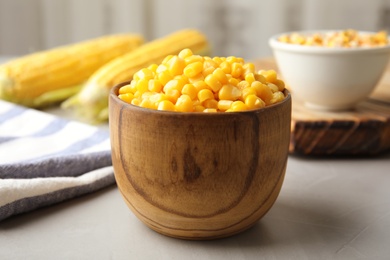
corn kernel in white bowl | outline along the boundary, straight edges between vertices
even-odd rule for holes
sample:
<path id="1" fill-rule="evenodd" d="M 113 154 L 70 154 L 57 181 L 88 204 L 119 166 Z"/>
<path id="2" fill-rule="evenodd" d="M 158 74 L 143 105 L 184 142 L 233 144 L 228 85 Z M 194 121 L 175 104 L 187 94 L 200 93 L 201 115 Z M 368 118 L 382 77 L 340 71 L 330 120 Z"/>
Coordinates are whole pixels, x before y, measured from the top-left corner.
<path id="1" fill-rule="evenodd" d="M 332 47 L 299 45 L 281 42 L 278 40 L 280 36 L 293 33 L 292 32 L 275 35 L 270 38 L 269 42 L 282 77 L 290 89 L 295 99 L 299 100 L 309 107 L 324 110 L 339 110 L 352 109 L 360 102 L 366 99 L 376 87 L 384 72 L 388 63 L 390 55 L 390 45 L 374 47 Z M 300 31 L 299 35 L 310 35 L 314 33 L 325 33 L 330 31 Z M 369 32 L 359 32 L 361 34 L 374 34 Z"/>

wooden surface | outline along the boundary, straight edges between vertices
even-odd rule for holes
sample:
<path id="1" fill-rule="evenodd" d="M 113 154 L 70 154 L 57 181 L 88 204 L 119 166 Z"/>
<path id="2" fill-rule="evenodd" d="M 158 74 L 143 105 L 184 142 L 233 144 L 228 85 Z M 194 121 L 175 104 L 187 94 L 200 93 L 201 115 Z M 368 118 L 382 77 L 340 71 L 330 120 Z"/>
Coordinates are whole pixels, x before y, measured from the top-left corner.
<path id="1" fill-rule="evenodd" d="M 340 112 L 327 112 L 310 109 L 302 105 L 300 101 L 295 99 L 292 90 L 292 105 L 293 103 L 290 148 L 290 152 L 294 154 L 307 155 L 332 156 L 345 155 L 349 156 L 354 155 L 376 155 L 387 153 L 390 149 L 390 65 L 389 65 L 382 79 L 375 90 L 369 98 L 357 106 L 355 110 Z M 254 61 L 258 69 L 277 69 L 276 62 L 271 58 Z"/>
<path id="2" fill-rule="evenodd" d="M 125 201 L 134 214 L 148 226 L 159 233 L 178 238 L 199 240 L 226 237 L 242 232 L 255 224 L 271 208 L 279 194 L 283 182 L 286 169 L 290 134 L 291 102 L 290 95 L 278 105 L 244 113 L 179 113 L 146 109 L 126 104 L 117 97 L 118 86 L 110 95 L 110 129 L 113 164 L 118 187 Z"/>

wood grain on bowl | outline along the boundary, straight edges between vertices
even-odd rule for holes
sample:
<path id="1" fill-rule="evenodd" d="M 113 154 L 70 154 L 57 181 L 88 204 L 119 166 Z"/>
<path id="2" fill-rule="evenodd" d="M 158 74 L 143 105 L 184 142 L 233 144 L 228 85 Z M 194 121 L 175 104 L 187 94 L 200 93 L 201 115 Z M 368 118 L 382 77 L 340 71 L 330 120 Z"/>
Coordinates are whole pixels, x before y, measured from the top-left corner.
<path id="1" fill-rule="evenodd" d="M 249 112 L 225 113 L 185 113 L 150 110 L 130 105 L 117 98 L 115 88 L 110 95 L 110 128 L 113 164 L 118 187 L 126 203 L 138 218 L 155 231 L 173 237 L 188 239 L 212 239 L 229 236 L 247 229 L 256 223 L 273 205 L 281 189 L 286 169 L 290 131 L 291 109 L 291 100 L 290 96 L 280 103 L 266 108 Z"/>

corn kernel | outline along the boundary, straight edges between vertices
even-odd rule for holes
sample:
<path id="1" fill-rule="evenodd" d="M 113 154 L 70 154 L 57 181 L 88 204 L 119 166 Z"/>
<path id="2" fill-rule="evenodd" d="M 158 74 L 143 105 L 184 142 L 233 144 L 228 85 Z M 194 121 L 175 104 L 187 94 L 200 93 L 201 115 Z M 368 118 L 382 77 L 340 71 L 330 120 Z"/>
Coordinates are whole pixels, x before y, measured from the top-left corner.
<path id="1" fill-rule="evenodd" d="M 193 55 L 193 53 L 190 49 L 186 48 L 179 52 L 178 57 L 184 59 L 187 57 L 189 57 Z"/>
<path id="2" fill-rule="evenodd" d="M 119 90 L 119 94 L 124 94 L 133 92 L 131 91 L 131 87 L 129 83 L 128 85 L 126 85 L 122 86 Z"/>
<path id="3" fill-rule="evenodd" d="M 204 81 L 197 81 L 193 83 L 192 83 L 195 88 L 197 92 L 197 94 L 200 90 L 205 89 L 209 89 L 211 90 L 208 86 Z"/>
<path id="4" fill-rule="evenodd" d="M 163 60 L 161 63 L 162 64 L 167 64 L 169 61 L 174 55 L 167 55 Z"/>
<path id="5" fill-rule="evenodd" d="M 127 93 L 123 94 L 119 94 L 118 97 L 122 100 L 128 103 L 132 103 L 131 102 L 134 97 L 135 96 L 131 93 Z"/>
<path id="6" fill-rule="evenodd" d="M 214 99 L 209 99 L 205 100 L 203 103 L 202 101 L 202 105 L 206 108 L 211 108 L 218 109 L 218 101 Z"/>
<path id="7" fill-rule="evenodd" d="M 240 90 L 242 90 L 249 87 L 250 85 L 247 81 L 243 80 L 244 81 L 240 81 L 237 86 Z"/>
<path id="8" fill-rule="evenodd" d="M 151 79 L 150 81 L 149 79 L 148 86 L 148 90 L 154 92 L 161 92 L 163 87 L 163 86 L 159 80 L 157 80 Z"/>
<path id="9" fill-rule="evenodd" d="M 198 93 L 196 89 L 193 84 L 185 84 L 182 89 L 181 93 L 187 95 L 193 100 L 195 100 L 197 96 L 197 92 Z"/>
<path id="10" fill-rule="evenodd" d="M 221 89 L 219 90 L 219 94 L 218 96 L 220 100 L 230 100 L 234 101 L 238 99 L 241 95 L 241 91 L 236 87 L 230 84 L 225 84 L 227 85 L 223 85 Z"/>
<path id="11" fill-rule="evenodd" d="M 142 69 L 135 73 L 133 77 L 135 80 L 146 79 L 146 80 L 151 79 L 154 77 L 154 72 L 149 69 L 145 68 Z"/>
<path id="12" fill-rule="evenodd" d="M 203 89 L 198 92 L 197 96 L 200 102 L 202 102 L 209 99 L 214 99 L 214 95 L 212 91 L 208 89 Z"/>
<path id="13" fill-rule="evenodd" d="M 196 62 L 201 62 L 203 65 L 204 58 L 202 56 L 198 55 L 192 55 L 194 56 L 185 57 L 184 60 L 186 65 Z"/>
<path id="14" fill-rule="evenodd" d="M 245 76 L 245 81 L 249 83 L 250 84 L 256 80 L 253 73 L 251 71 L 249 74 L 248 72 Z"/>
<path id="15" fill-rule="evenodd" d="M 195 77 L 197 75 L 202 72 L 203 68 L 203 64 L 201 62 L 197 61 L 189 64 L 185 67 L 183 72 L 185 76 L 187 76 L 189 78 Z"/>
<path id="16" fill-rule="evenodd" d="M 172 75 L 174 76 L 182 74 L 185 66 L 185 61 L 177 56 L 173 56 L 167 63 L 168 65 L 168 69 L 171 74 Z"/>
<path id="17" fill-rule="evenodd" d="M 224 84 L 228 83 L 228 79 L 226 75 L 223 71 L 222 69 L 218 68 L 216 68 L 213 72 L 213 76 L 215 76 L 218 81 L 222 84 Z"/>
<path id="18" fill-rule="evenodd" d="M 213 108 L 205 108 L 203 111 L 203 112 L 208 113 L 216 113 L 217 111 L 217 109 Z"/>
<path id="19" fill-rule="evenodd" d="M 153 102 L 152 102 L 148 99 L 142 99 L 142 100 L 139 105 L 141 107 L 152 109 L 157 109 L 157 108 Z"/>
<path id="20" fill-rule="evenodd" d="M 245 99 L 245 103 L 249 110 L 250 109 L 256 109 L 261 108 L 265 106 L 265 102 L 260 98 L 254 94 L 249 94 Z"/>
<path id="21" fill-rule="evenodd" d="M 230 109 L 233 111 L 244 111 L 248 110 L 248 108 L 246 104 L 244 102 L 240 101 L 234 101 L 232 104 Z"/>
<path id="22" fill-rule="evenodd" d="M 141 102 L 140 99 L 136 98 L 133 98 L 131 101 L 131 103 L 132 105 L 139 106 Z"/>
<path id="23" fill-rule="evenodd" d="M 171 80 L 165 84 L 164 88 L 163 86 L 163 91 L 166 92 L 170 89 L 175 89 L 179 91 L 180 93 L 185 84 L 186 83 L 179 79 L 173 79 Z"/>
<path id="24" fill-rule="evenodd" d="M 188 78 L 189 83 L 195 83 L 200 81 L 204 81 L 204 77 L 202 73 L 198 74 L 198 75 L 194 77 Z"/>
<path id="25" fill-rule="evenodd" d="M 231 72 L 231 65 L 226 61 L 224 61 L 220 63 L 219 68 L 222 69 L 223 72 L 227 74 L 230 74 Z"/>
<path id="26" fill-rule="evenodd" d="M 273 98 L 273 94 L 271 90 L 268 86 L 257 81 L 256 81 L 252 83 L 251 88 L 252 86 L 255 90 L 256 89 L 257 96 L 261 98 L 267 105 L 270 104 L 271 99 Z"/>
<path id="27" fill-rule="evenodd" d="M 255 69 L 255 65 L 252 63 L 247 63 L 243 65 L 244 73 L 244 75 L 246 75 L 250 73 L 255 74 L 256 70 Z"/>
<path id="28" fill-rule="evenodd" d="M 242 64 L 241 64 L 237 62 L 236 62 L 231 65 L 231 75 L 236 78 L 240 78 L 243 72 Z"/>
<path id="29" fill-rule="evenodd" d="M 137 91 L 141 91 L 139 92 L 143 93 L 145 92 L 148 91 L 148 80 L 144 78 L 138 80 L 136 85 Z"/>
<path id="30" fill-rule="evenodd" d="M 242 95 L 241 95 L 243 100 L 245 100 L 248 95 L 257 95 L 257 92 L 255 88 L 251 87 L 247 87 L 247 88 L 242 89 Z"/>
<path id="31" fill-rule="evenodd" d="M 157 79 L 159 80 L 162 85 L 166 85 L 169 81 L 173 79 L 173 77 L 168 70 L 165 70 L 158 74 Z"/>
<path id="32" fill-rule="evenodd" d="M 260 70 L 259 73 L 260 74 L 264 76 L 267 82 L 275 83 L 273 82 L 275 82 L 277 78 L 277 74 L 275 70 Z"/>
<path id="33" fill-rule="evenodd" d="M 279 91 L 283 91 L 285 89 L 285 85 L 284 81 L 283 81 L 279 79 L 278 79 L 273 83 L 278 87 Z"/>
<path id="34" fill-rule="evenodd" d="M 157 71 L 158 65 L 156 64 L 152 64 L 147 67 L 147 68 L 154 73 Z"/>
<path id="35" fill-rule="evenodd" d="M 207 75 L 204 82 L 215 92 L 218 92 L 220 90 L 222 86 L 221 82 L 219 82 L 218 78 L 213 74 Z"/>
<path id="36" fill-rule="evenodd" d="M 205 107 L 201 105 L 197 105 L 194 107 L 194 111 L 197 112 L 203 112 L 205 109 Z"/>
<path id="37" fill-rule="evenodd" d="M 187 95 L 181 95 L 177 100 L 177 101 L 175 105 L 176 111 L 183 112 L 192 112 L 193 110 L 193 104 L 191 98 Z"/>
<path id="38" fill-rule="evenodd" d="M 168 89 L 165 93 L 166 96 L 168 100 L 169 100 L 173 103 L 175 104 L 180 96 L 180 91 L 177 90 L 177 89 L 171 88 L 173 89 Z"/>
<path id="39" fill-rule="evenodd" d="M 162 100 L 164 101 L 159 102 L 157 109 L 158 110 L 171 111 L 175 111 L 175 106 L 171 101 L 167 100 Z"/>
<path id="40" fill-rule="evenodd" d="M 282 101 L 285 97 L 283 93 L 279 91 L 280 92 L 277 92 L 273 93 L 273 96 L 271 100 L 270 99 L 270 104 L 274 104 L 279 102 Z"/>
<path id="41" fill-rule="evenodd" d="M 218 108 L 220 111 L 224 111 L 228 110 L 231 106 L 233 102 L 232 100 L 219 100 L 218 103 Z"/>

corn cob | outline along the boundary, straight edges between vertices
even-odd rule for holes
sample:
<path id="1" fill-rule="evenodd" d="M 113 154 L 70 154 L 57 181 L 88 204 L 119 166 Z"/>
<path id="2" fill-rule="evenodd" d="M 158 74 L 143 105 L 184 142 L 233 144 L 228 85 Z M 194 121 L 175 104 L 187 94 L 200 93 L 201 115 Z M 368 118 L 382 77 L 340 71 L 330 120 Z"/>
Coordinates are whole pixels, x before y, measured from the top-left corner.
<path id="1" fill-rule="evenodd" d="M 106 36 L 70 45 L 63 46 L 27 55 L 4 64 L 0 65 L 0 98 L 27 106 L 32 107 L 43 107 L 58 102 L 62 101 L 78 92 L 81 88 L 82 83 L 86 81 L 92 73 L 104 64 L 121 55 L 143 44 L 144 40 L 142 36 L 135 34 L 119 34 Z"/>
<path id="2" fill-rule="evenodd" d="M 122 82 L 128 81 L 132 79 L 134 73 L 141 69 L 150 65 L 160 63 L 167 55 L 176 55 L 183 49 L 188 48 L 192 50 L 194 54 L 205 55 L 209 55 L 210 48 L 206 37 L 200 32 L 194 29 L 186 29 L 177 31 L 164 37 L 153 40 L 128 53 L 113 60 L 102 67 L 94 73 L 83 87 L 80 92 L 62 103 L 62 108 L 73 108 L 82 116 L 91 121 L 100 122 L 108 119 L 108 98 L 109 90 L 114 86 Z"/>

